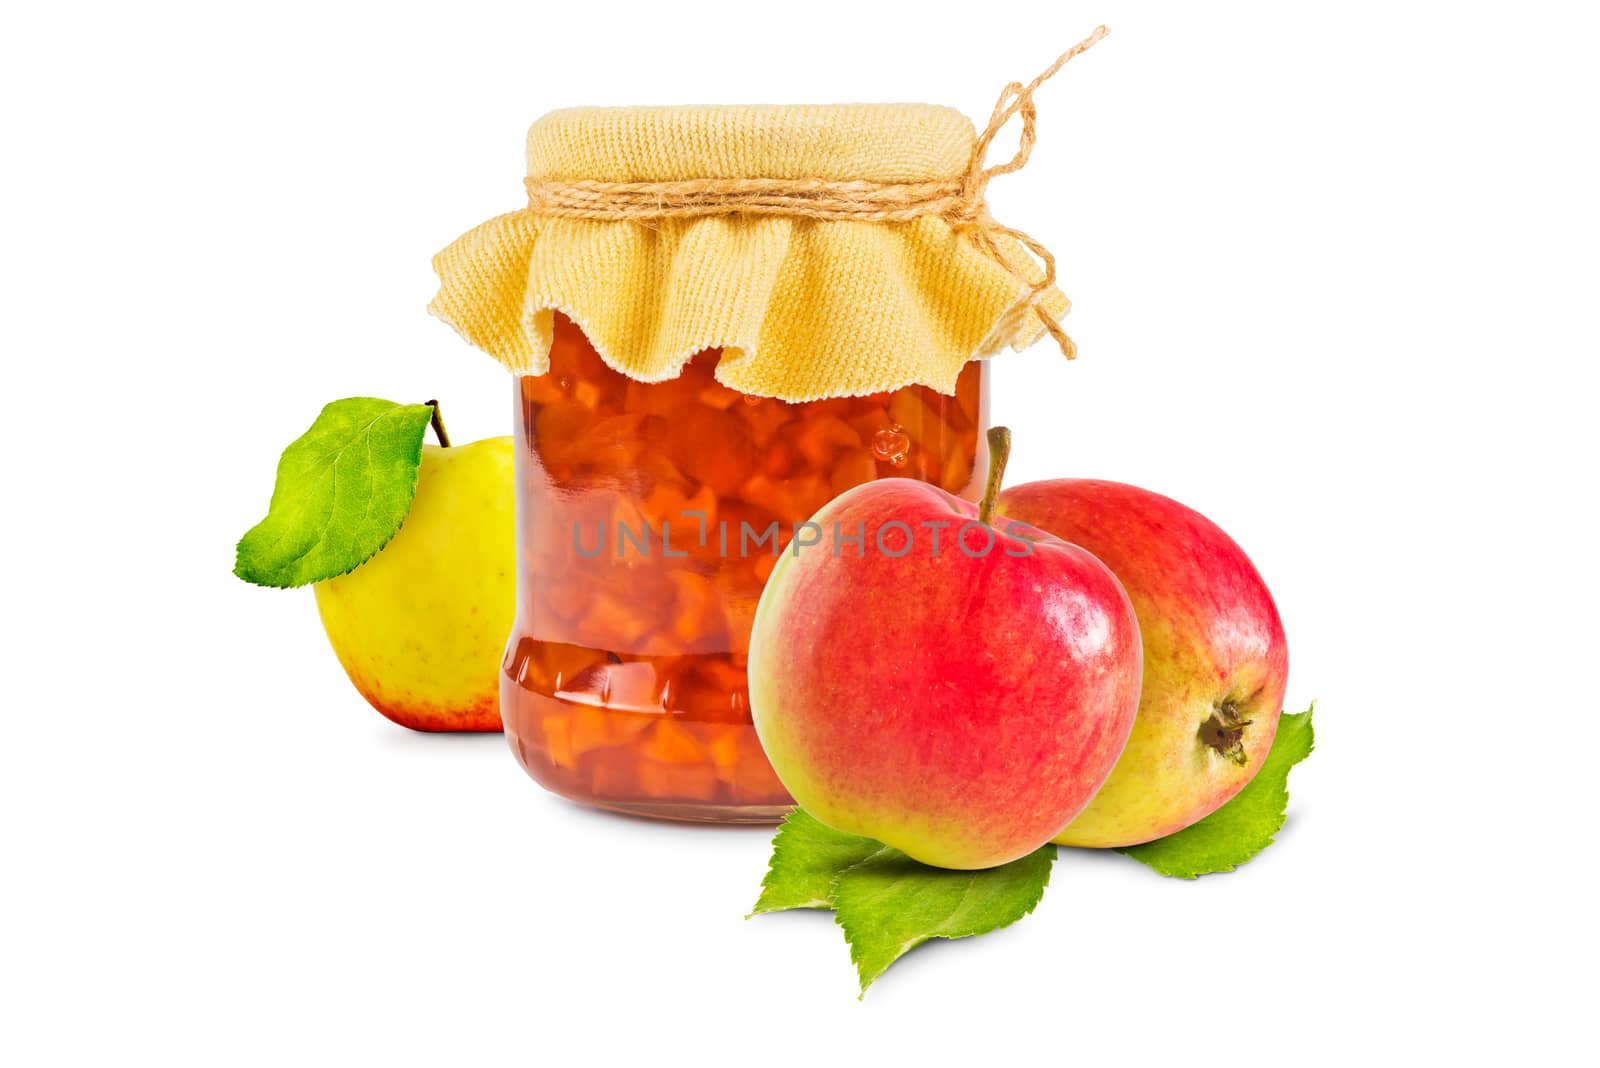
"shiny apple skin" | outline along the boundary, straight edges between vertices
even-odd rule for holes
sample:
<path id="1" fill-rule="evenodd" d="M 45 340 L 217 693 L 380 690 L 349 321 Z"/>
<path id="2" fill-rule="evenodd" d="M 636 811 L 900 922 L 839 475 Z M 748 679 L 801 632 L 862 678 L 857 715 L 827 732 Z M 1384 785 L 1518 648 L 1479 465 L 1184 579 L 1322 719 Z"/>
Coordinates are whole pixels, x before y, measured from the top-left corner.
<path id="1" fill-rule="evenodd" d="M 1111 771 L 1132 726 L 1140 688 L 1140 637 L 1131 603 L 1111 572 L 1089 553 L 1056 538 L 1015 526 L 983 556 L 984 526 L 966 529 L 970 556 L 954 540 L 961 523 L 976 519 L 978 507 L 924 483 L 889 478 L 854 488 L 829 503 L 815 517 L 822 543 L 785 553 L 765 587 L 755 618 L 749 665 L 751 708 L 758 735 L 780 779 L 804 809 L 836 828 L 876 838 L 928 864 L 959 869 L 987 868 L 1021 857 L 1049 841 L 1089 802 Z M 912 548 L 897 559 L 880 551 L 875 538 L 881 527 L 890 553 L 904 544 L 895 521 L 910 527 Z M 834 550 L 835 523 L 843 535 L 865 530 L 863 556 L 847 543 Z M 945 523 L 937 555 L 928 524 Z"/>
<path id="2" fill-rule="evenodd" d="M 515 537 L 512 438 L 501 437 L 445 448 L 423 444 L 415 496 L 401 529 L 380 552 L 350 573 L 315 584 L 316 604 L 330 644 L 352 683 L 372 707 L 397 724 L 422 732 L 497 732 L 502 729 L 499 702 L 500 663 L 515 611 Z"/>
<path id="3" fill-rule="evenodd" d="M 1277 607 L 1257 569 L 1230 536 L 1201 514 L 1170 498 L 1124 483 L 1085 479 L 1061 479 L 1017 485 L 1001 493 L 999 509 L 1007 516 L 1031 524 L 1092 551 L 1118 576 L 1136 608 L 1144 643 L 1144 679 L 1138 720 L 1115 770 L 1098 795 L 1056 841 L 1069 845 L 1111 847 L 1141 843 L 1181 830 L 1225 804 L 1254 777 L 1271 747 L 1284 700 L 1288 669 L 1287 643 Z M 1248 723 L 1242 732 L 1243 764 L 1237 763 L 1204 742 L 1201 729 L 1225 701 Z"/>

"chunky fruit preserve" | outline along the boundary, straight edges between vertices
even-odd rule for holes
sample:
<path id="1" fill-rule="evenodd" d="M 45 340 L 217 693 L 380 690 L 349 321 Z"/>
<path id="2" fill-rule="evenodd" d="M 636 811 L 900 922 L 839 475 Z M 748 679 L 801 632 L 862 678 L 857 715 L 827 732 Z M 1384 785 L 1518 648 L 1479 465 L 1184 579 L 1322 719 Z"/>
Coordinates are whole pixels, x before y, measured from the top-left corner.
<path id="1" fill-rule="evenodd" d="M 858 484 L 882 477 L 911 477 L 976 500 L 985 464 L 986 364 L 974 360 L 962 370 L 954 397 L 918 385 L 886 393 L 794 403 L 740 394 L 713 378 L 720 350 L 700 352 L 671 380 L 642 384 L 607 367 L 573 322 L 558 315 L 548 373 L 516 379 L 519 608 L 503 667 L 501 710 L 511 747 L 536 781 L 568 798 L 611 809 L 658 817 L 736 822 L 773 822 L 793 804 L 764 757 L 750 720 L 746 672 L 749 635 L 758 598 L 780 552 L 860 551 L 851 531 L 824 531 L 804 524 L 826 501 Z"/>

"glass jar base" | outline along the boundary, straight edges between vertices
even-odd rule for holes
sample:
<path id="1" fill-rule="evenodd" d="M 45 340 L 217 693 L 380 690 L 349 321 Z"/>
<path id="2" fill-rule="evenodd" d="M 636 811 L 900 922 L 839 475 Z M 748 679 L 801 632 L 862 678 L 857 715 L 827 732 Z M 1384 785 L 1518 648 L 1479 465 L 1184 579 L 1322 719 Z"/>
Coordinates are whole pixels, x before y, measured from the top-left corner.
<path id="1" fill-rule="evenodd" d="M 772 826 L 781 822 L 794 805 L 759 805 L 737 806 L 688 802 L 649 801 L 627 802 L 608 802 L 587 798 L 579 799 L 581 803 L 604 810 L 630 816 L 679 822 L 761 826 Z"/>
<path id="2" fill-rule="evenodd" d="M 641 817 L 701 823 L 774 824 L 794 806 L 766 759 L 752 725 L 747 722 L 706 722 L 668 711 L 645 712 L 592 705 L 530 691 L 506 677 L 500 704 L 508 743 L 523 768 L 538 784 L 562 797 L 589 806 Z"/>
<path id="3" fill-rule="evenodd" d="M 778 823 L 794 808 L 793 801 L 772 801 L 748 803 L 648 797 L 603 797 L 574 787 L 560 768 L 546 764 L 537 751 L 530 752 L 514 735 L 508 732 L 508 741 L 520 764 L 537 784 L 569 801 L 590 807 L 629 816 L 679 822 L 772 826 Z"/>

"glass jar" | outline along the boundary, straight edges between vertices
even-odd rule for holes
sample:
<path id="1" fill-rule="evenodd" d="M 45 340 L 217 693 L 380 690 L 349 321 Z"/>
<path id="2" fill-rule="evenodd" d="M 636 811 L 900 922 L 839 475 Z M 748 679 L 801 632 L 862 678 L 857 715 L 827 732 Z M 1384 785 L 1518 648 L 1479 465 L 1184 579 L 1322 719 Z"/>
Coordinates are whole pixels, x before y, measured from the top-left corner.
<path id="1" fill-rule="evenodd" d="M 518 536 L 518 610 L 503 667 L 500 707 L 510 745 L 531 777 L 556 794 L 591 805 L 645 816 L 724 822 L 774 822 L 793 804 L 764 756 L 750 719 L 745 667 L 753 617 L 763 584 L 798 528 L 834 495 L 883 476 L 917 478 L 976 501 L 986 465 L 987 362 L 974 359 L 960 372 L 954 397 L 923 387 L 797 403 L 740 394 L 713 378 L 721 350 L 701 351 L 672 380 L 635 382 L 606 365 L 573 322 L 557 313 L 548 373 L 515 379 Z"/>

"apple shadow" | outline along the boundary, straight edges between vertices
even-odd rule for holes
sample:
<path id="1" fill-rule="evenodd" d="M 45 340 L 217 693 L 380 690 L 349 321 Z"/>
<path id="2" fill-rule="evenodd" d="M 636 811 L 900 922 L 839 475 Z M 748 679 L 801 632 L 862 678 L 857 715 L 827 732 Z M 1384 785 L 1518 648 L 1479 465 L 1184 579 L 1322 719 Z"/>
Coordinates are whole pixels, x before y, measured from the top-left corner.
<path id="1" fill-rule="evenodd" d="M 496 750 L 502 752 L 507 751 L 507 741 L 501 732 L 424 732 L 388 723 L 379 738 L 379 744 L 388 748 L 409 750 L 432 749 Z"/>
<path id="2" fill-rule="evenodd" d="M 1105 848 L 1092 848 L 1069 846 L 1060 846 L 1058 850 L 1058 863 L 1067 862 L 1076 868 L 1094 865 L 1110 869 L 1117 869 L 1129 863 L 1129 858 L 1113 849 Z"/>

